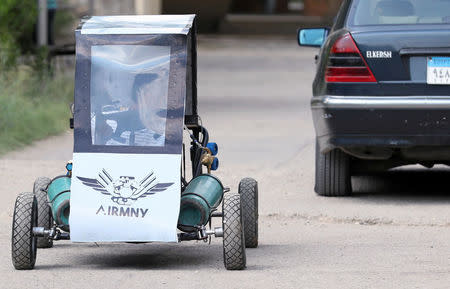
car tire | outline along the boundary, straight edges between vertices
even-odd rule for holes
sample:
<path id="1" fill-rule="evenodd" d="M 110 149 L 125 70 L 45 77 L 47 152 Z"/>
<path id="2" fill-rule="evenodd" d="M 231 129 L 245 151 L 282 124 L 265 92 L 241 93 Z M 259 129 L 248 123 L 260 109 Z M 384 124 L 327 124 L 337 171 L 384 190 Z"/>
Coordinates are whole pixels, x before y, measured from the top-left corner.
<path id="1" fill-rule="evenodd" d="M 16 198 L 12 228 L 12 244 L 11 248 L 12 252 L 12 263 L 16 270 L 29 270 L 34 268 L 37 250 L 37 239 L 33 234 L 33 227 L 37 227 L 37 220 L 38 216 L 37 207 L 37 201 L 33 193 L 22 193 Z"/>
<path id="2" fill-rule="evenodd" d="M 351 185 L 351 176 L 350 165 L 351 161 L 350 156 L 339 149 L 335 149 L 322 155 L 316 142 L 316 152 L 315 183 L 315 190 L 318 195 L 322 196 L 333 197 L 346 196 L 350 195 L 352 190 Z"/>
<path id="3" fill-rule="evenodd" d="M 252 178 L 245 178 L 240 181 L 238 191 L 241 197 L 242 208 L 244 229 L 245 244 L 246 248 L 256 248 L 258 245 L 258 185 L 257 181 Z"/>
<path id="4" fill-rule="evenodd" d="M 37 201 L 38 209 L 38 220 L 37 227 L 44 227 L 47 231 L 52 227 L 53 223 L 53 219 L 50 205 L 48 203 L 47 192 L 47 188 L 51 181 L 49 178 L 43 177 L 39 177 L 35 182 L 33 188 L 33 192 L 36 197 Z M 53 240 L 47 238 L 41 237 L 37 237 L 37 248 L 51 248 L 53 245 Z"/>
<path id="5" fill-rule="evenodd" d="M 243 270 L 246 266 L 245 242 L 242 218 L 241 198 L 239 194 L 228 194 L 224 196 L 223 205 L 223 217 L 222 221 L 223 227 L 223 255 L 225 268 L 228 270 Z"/>

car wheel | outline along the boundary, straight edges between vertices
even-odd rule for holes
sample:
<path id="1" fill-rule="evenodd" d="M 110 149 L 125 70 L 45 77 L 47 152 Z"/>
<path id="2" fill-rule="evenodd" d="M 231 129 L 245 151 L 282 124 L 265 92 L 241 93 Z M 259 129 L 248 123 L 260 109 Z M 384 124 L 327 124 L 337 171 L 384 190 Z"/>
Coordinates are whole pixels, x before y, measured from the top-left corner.
<path id="1" fill-rule="evenodd" d="M 242 209 L 243 216 L 244 230 L 245 244 L 246 248 L 256 248 L 258 245 L 258 185 L 257 181 L 251 178 L 245 178 L 240 181 L 239 186 L 239 193 L 241 197 Z"/>
<path id="2" fill-rule="evenodd" d="M 245 243 L 242 216 L 241 198 L 239 194 L 228 194 L 224 196 L 223 205 L 223 245 L 224 265 L 227 270 L 241 270 L 245 268 L 246 264 Z"/>
<path id="3" fill-rule="evenodd" d="M 315 184 L 315 190 L 318 195 L 325 196 L 346 196 L 351 194 L 351 181 L 350 160 L 350 156 L 339 149 L 335 149 L 322 155 L 316 142 L 316 153 Z"/>
<path id="4" fill-rule="evenodd" d="M 35 264 L 37 249 L 37 239 L 33 234 L 33 227 L 37 227 L 37 202 L 33 193 L 22 193 L 17 197 L 14 211 L 12 229 L 12 244 L 11 248 L 12 252 L 12 262 L 15 268 L 19 270 L 26 270 L 33 269 Z"/>
<path id="5" fill-rule="evenodd" d="M 47 193 L 46 190 L 51 181 L 49 178 L 43 177 L 39 177 L 35 182 L 33 188 L 33 192 L 36 197 L 37 201 L 38 209 L 38 216 L 37 227 L 43 227 L 47 230 L 51 228 L 53 224 L 52 214 L 50 205 L 48 203 Z M 37 248 L 51 248 L 53 245 L 53 240 L 47 238 L 41 237 L 37 237 Z"/>

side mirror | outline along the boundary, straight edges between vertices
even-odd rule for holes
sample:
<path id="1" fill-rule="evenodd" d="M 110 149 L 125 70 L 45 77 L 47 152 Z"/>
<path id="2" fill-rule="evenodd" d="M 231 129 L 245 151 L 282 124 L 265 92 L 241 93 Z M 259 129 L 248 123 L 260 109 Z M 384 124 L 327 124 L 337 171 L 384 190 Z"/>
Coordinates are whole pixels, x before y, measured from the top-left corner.
<path id="1" fill-rule="evenodd" d="M 322 45 L 325 41 L 328 35 L 329 30 L 326 28 L 314 28 L 312 29 L 300 29 L 299 28 L 297 38 L 298 36 L 298 44 L 301 46 L 317 47 L 321 47 Z"/>

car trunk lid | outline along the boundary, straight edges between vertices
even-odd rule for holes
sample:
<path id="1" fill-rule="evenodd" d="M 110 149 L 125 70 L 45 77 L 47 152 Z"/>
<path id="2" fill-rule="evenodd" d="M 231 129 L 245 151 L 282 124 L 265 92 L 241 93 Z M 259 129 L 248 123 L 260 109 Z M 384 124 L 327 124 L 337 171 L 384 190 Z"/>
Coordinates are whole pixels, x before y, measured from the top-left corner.
<path id="1" fill-rule="evenodd" d="M 378 27 L 371 30 L 357 31 L 351 32 L 354 40 L 378 82 L 382 84 L 402 85 L 409 84 L 419 85 L 423 89 L 425 87 L 430 94 L 442 94 L 442 88 L 441 86 L 427 84 L 427 62 L 430 57 L 450 57 L 450 30 L 447 24 L 444 30 L 440 25 L 437 27 L 428 27 L 417 28 L 416 26 L 403 29 L 388 27 L 384 29 Z"/>

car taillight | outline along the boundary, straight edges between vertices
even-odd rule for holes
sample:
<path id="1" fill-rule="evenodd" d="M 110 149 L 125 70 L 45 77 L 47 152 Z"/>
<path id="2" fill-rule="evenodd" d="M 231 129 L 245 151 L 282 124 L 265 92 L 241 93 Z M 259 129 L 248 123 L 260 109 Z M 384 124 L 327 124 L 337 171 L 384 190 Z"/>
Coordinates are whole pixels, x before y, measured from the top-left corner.
<path id="1" fill-rule="evenodd" d="M 336 40 L 331 49 L 325 76 L 326 82 L 377 82 L 377 81 L 360 52 L 350 33 L 347 33 Z"/>

